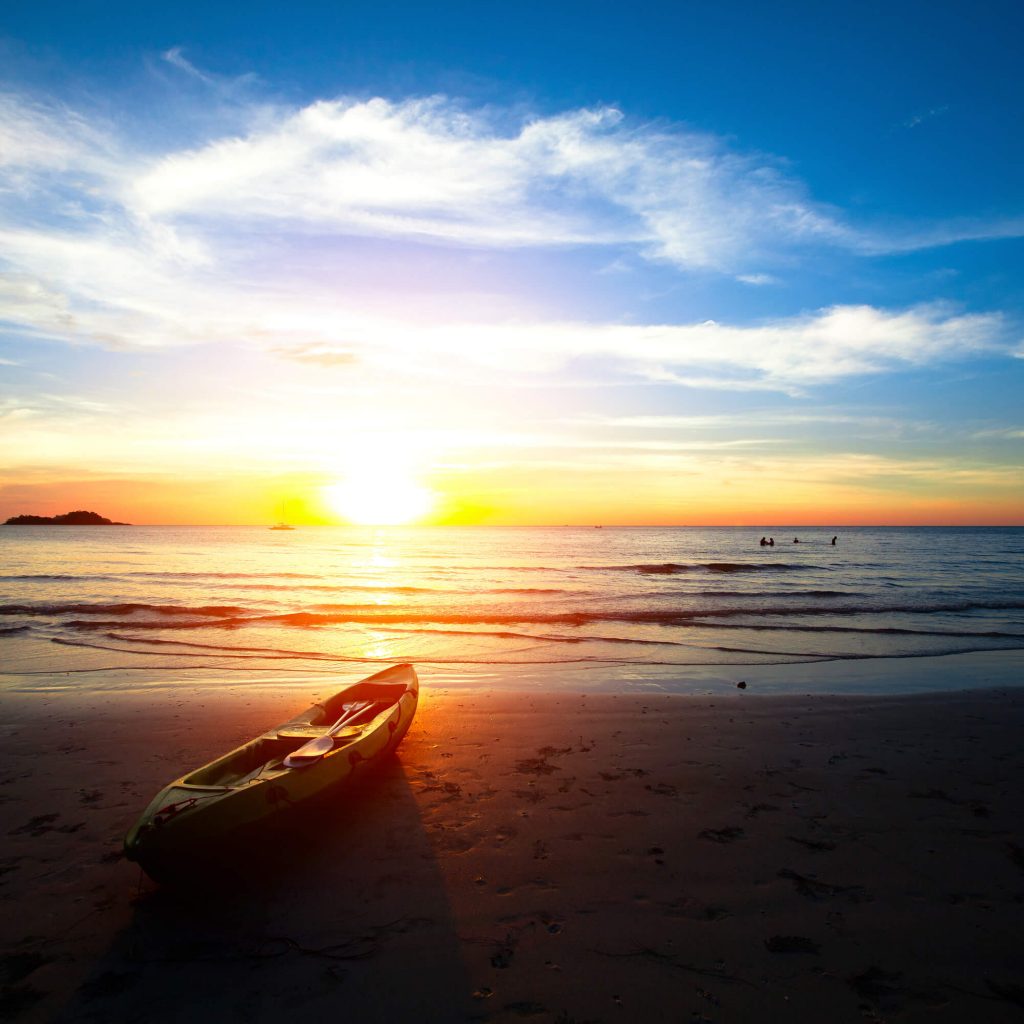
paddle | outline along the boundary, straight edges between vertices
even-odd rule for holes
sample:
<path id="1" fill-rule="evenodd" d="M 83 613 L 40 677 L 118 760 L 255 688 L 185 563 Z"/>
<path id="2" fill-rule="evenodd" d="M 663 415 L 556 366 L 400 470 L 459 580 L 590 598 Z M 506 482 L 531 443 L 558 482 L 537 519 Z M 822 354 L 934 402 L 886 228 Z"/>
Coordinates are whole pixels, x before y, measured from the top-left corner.
<path id="1" fill-rule="evenodd" d="M 301 767 L 317 760 L 333 749 L 334 737 L 338 731 L 373 704 L 369 701 L 359 701 L 348 705 L 343 705 L 345 710 L 341 717 L 323 734 L 310 740 L 287 756 L 282 763 L 289 768 Z"/>

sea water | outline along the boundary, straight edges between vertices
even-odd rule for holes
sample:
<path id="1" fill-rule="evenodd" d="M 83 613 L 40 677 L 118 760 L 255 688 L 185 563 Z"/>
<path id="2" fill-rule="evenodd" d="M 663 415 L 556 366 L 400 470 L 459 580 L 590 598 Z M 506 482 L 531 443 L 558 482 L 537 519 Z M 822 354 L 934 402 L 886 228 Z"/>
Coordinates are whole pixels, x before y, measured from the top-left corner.
<path id="1" fill-rule="evenodd" d="M 1024 528 L 454 528 L 300 528 L 287 532 L 258 527 L 24 527 L 0 526 L 0 672 L 7 683 L 99 687 L 137 682 L 284 680 L 337 671 L 362 674 L 399 661 L 414 662 L 423 677 L 454 685 L 518 680 L 538 687 L 691 689 L 750 675 L 772 686 L 843 690 L 842 679 L 874 680 L 871 691 L 928 688 L 935 659 L 978 652 L 1024 651 Z M 775 546 L 761 546 L 760 536 L 774 536 Z"/>

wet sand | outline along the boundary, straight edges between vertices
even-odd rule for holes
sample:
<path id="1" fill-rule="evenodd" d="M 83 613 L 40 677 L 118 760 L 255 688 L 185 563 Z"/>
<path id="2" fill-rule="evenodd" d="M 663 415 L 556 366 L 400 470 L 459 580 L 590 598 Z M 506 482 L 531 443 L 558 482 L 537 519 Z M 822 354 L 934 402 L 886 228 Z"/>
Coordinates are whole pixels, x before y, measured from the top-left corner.
<path id="1" fill-rule="evenodd" d="M 304 707 L 307 693 L 244 693 L 4 694 L 0 764 L 0 933 L 3 949 L 0 1015 L 13 1021 L 282 1021 L 304 1014 L 364 1021 L 686 1021 L 1019 1021 L 1024 1010 L 1024 690 L 908 697 L 777 697 L 745 691 L 717 698 L 439 693 L 428 689 L 398 758 L 360 783 L 331 819 L 297 821 L 236 873 L 220 867 L 215 890 L 192 893 L 158 887 L 120 856 L 120 839 L 152 794 L 168 780 Z"/>

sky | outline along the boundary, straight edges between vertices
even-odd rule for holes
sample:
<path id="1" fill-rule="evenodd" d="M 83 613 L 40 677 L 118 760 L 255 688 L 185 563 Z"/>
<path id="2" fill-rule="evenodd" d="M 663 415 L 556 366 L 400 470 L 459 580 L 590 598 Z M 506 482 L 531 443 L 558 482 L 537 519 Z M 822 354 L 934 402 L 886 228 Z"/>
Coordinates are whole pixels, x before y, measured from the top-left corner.
<path id="1" fill-rule="evenodd" d="M 0 518 L 85 508 L 135 523 L 398 522 L 524 524 L 1024 524 L 1024 71 L 1024 8 L 1017 2 L 711 3 L 250 3 L 9 0 L 0 14 Z"/>

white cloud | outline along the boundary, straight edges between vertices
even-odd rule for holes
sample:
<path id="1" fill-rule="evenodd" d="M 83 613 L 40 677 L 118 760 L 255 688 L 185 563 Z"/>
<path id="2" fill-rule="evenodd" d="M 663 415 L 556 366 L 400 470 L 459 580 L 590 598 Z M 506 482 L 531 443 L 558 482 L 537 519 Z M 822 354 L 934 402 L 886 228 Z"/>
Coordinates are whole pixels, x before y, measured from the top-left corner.
<path id="1" fill-rule="evenodd" d="M 215 81 L 213 77 L 201 71 L 185 57 L 181 46 L 176 46 L 168 49 L 161 54 L 161 59 L 170 65 L 190 76 L 206 84 L 211 84 Z"/>
<path id="2" fill-rule="evenodd" d="M 938 306 L 889 311 L 868 306 L 839 306 L 752 326 L 705 323 L 632 325 L 558 321 L 523 315 L 522 322 L 427 322 L 370 312 L 332 284 L 281 272 L 290 252 L 314 246 L 327 266 L 354 234 L 438 239 L 477 246 L 618 245 L 682 267 L 724 270 L 752 285 L 771 284 L 771 276 L 744 266 L 754 255 L 812 242 L 867 248 L 870 243 L 766 159 L 735 153 L 714 137 L 671 126 L 635 125 L 611 107 L 510 122 L 500 111 L 467 109 L 443 97 L 390 102 L 382 99 L 319 101 L 300 109 L 260 108 L 246 131 L 190 150 L 144 156 L 109 129 L 67 109 L 7 96 L 0 104 L 0 292 L 0 320 L 25 333 L 119 347 L 161 347 L 202 342 L 248 343 L 316 364 L 416 367 L 427 372 L 507 371 L 512 376 L 542 375 L 584 360 L 600 360 L 608 372 L 699 387 L 790 391 L 830 380 L 1008 348 L 1007 326 L 998 314 L 965 315 Z M 201 76 L 176 47 L 163 55 L 168 64 Z"/>
<path id="3" fill-rule="evenodd" d="M 225 121 L 233 125 L 197 148 L 142 154 L 129 139 L 69 107 L 0 96 L 0 193 L 25 195 L 44 192 L 83 228 L 145 224 L 209 246 L 268 228 L 278 233 L 400 237 L 486 247 L 616 245 L 684 269 L 712 269 L 757 286 L 775 282 L 762 268 L 768 259 L 805 246 L 838 246 L 866 253 L 900 251 L 1024 233 L 1021 219 L 880 229 L 852 226 L 840 212 L 812 199 L 800 182 L 784 173 L 775 159 L 736 151 L 718 137 L 677 126 L 634 123 L 613 107 L 575 110 L 547 117 L 517 118 L 493 109 L 472 110 L 442 95 L 401 101 L 337 99 L 291 108 L 239 101 Z M 164 61 L 188 76 L 220 89 L 222 80 L 196 68 L 177 46 L 162 54 Z M 27 212 L 7 205 L 7 222 Z"/>
<path id="4" fill-rule="evenodd" d="M 941 105 L 913 115 L 902 123 L 901 127 L 908 129 L 912 129 L 933 118 L 940 116 L 950 110 L 949 105 Z"/>
<path id="5" fill-rule="evenodd" d="M 756 326 L 733 326 L 712 322 L 677 325 L 601 325 L 574 323 L 546 323 L 441 327 L 430 329 L 430 350 L 474 358 L 492 365 L 544 372 L 560 368 L 575 359 L 601 357 L 614 361 L 623 372 L 696 386 L 749 390 L 788 390 L 851 376 L 963 357 L 998 348 L 1004 343 L 1006 325 L 999 314 L 960 315 L 940 306 L 926 306 L 900 311 L 887 311 L 868 306 L 840 306 Z"/>
<path id="6" fill-rule="evenodd" d="M 630 124 L 615 108 L 584 109 L 509 126 L 493 111 L 469 111 L 443 96 L 393 103 L 382 99 L 320 101 L 261 123 L 245 135 L 217 140 L 192 151 L 170 154 L 139 176 L 126 200 L 140 214 L 168 218 L 213 218 L 217 223 L 286 223 L 307 231 L 432 238 L 475 245 L 631 244 L 649 256 L 684 267 L 726 270 L 767 256 L 780 247 L 815 241 L 843 244 L 851 233 L 829 209 L 808 199 L 801 184 L 784 176 L 771 159 L 734 153 L 715 137 L 682 129 Z"/>
<path id="7" fill-rule="evenodd" d="M 57 200 L 60 209 L 81 213 L 84 206 L 90 205 L 96 190 L 109 191 L 112 182 L 122 174 L 123 164 L 118 144 L 104 123 L 98 119 L 91 120 L 69 106 L 39 102 L 0 91 L 0 217 L 7 221 L 17 212 L 19 203 L 34 203 L 44 196 L 49 199 L 47 213 L 53 214 L 53 199 Z"/>
<path id="8" fill-rule="evenodd" d="M 1007 327 L 1000 314 L 962 314 L 938 305 L 890 311 L 869 306 L 839 306 L 752 326 L 713 323 L 633 325 L 541 320 L 513 322 L 423 322 L 357 311 L 346 298 L 311 284 L 298 302 L 292 290 L 268 286 L 255 290 L 237 282 L 215 280 L 172 250 L 160 260 L 136 258 L 138 248 L 107 246 L 95 241 L 0 232 L 0 246 L 32 270 L 0 280 L 0 318 L 43 336 L 72 338 L 112 347 L 164 347 L 195 343 L 247 343 L 300 362 L 472 379 L 500 372 L 509 382 L 533 379 L 569 369 L 580 360 L 602 368 L 601 375 L 743 391 L 796 391 L 841 378 L 939 362 L 1008 348 Z"/>

